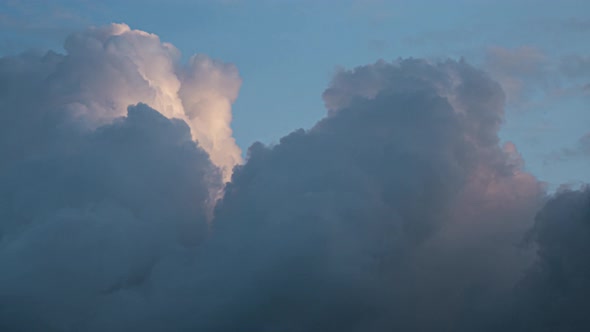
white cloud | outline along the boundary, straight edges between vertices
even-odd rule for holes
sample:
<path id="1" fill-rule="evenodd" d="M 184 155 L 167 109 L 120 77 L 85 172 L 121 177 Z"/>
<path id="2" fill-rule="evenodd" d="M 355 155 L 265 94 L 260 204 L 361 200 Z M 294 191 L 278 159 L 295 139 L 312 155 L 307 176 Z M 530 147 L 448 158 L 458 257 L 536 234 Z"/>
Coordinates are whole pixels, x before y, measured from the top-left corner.
<path id="1" fill-rule="evenodd" d="M 192 135 L 209 154 L 213 162 L 223 170 L 224 180 L 229 180 L 233 166 L 241 162 L 241 153 L 232 136 L 231 123 L 231 105 L 237 96 L 241 83 L 237 69 L 231 65 L 212 60 L 203 54 L 193 57 L 188 65 L 184 66 L 180 63 L 180 52 L 172 45 L 161 41 L 157 35 L 130 29 L 126 24 L 113 24 L 108 26 L 93 28 L 71 35 L 65 43 L 66 55 L 51 54 L 31 60 L 21 57 L 4 61 L 24 62 L 22 66 L 31 66 L 40 61 L 45 71 L 35 79 L 45 80 L 47 85 L 42 92 L 45 99 L 41 102 L 54 108 L 62 108 L 90 128 L 111 122 L 114 118 L 125 115 L 127 106 L 140 102 L 147 103 L 169 118 L 177 118 L 186 121 L 191 129 Z M 43 62 L 50 57 L 51 63 Z"/>

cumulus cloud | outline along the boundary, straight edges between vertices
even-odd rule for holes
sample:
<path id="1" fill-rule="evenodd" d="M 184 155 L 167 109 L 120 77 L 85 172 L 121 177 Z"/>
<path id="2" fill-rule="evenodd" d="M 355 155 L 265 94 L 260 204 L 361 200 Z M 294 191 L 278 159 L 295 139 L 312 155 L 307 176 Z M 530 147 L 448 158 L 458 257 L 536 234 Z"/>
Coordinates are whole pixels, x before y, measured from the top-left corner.
<path id="1" fill-rule="evenodd" d="M 195 56 L 185 66 L 180 63 L 179 53 L 173 46 L 160 42 L 157 36 L 116 24 L 75 33 L 65 43 L 66 54 L 32 52 L 0 59 L 0 263 L 6 267 L 0 272 L 0 329 L 10 331 L 124 331 L 129 330 L 156 331 L 181 329 L 188 320 L 172 322 L 177 315 L 187 316 L 175 293 L 175 285 L 187 292 L 181 281 L 191 277 L 190 263 L 209 231 L 214 200 L 234 164 L 239 161 L 239 151 L 230 135 L 231 103 L 237 96 L 240 80 L 235 67 L 201 56 Z M 157 111 L 143 103 L 127 108 L 141 101 L 157 107 Z"/>
<path id="2" fill-rule="evenodd" d="M 194 55 L 186 66 L 180 63 L 180 52 L 172 45 L 161 41 L 157 35 L 130 29 L 126 24 L 112 24 L 104 27 L 92 28 L 68 36 L 64 46 L 66 54 L 49 53 L 42 55 L 29 54 L 1 59 L 2 83 L 6 107 L 26 103 L 26 109 L 40 109 L 36 116 L 59 116 L 53 113 L 49 115 L 46 110 L 58 110 L 90 129 L 109 123 L 115 118 L 125 115 L 127 106 L 140 102 L 147 103 L 169 118 L 183 119 L 191 129 L 192 136 L 209 155 L 214 164 L 221 168 L 226 180 L 230 177 L 232 168 L 241 161 L 241 153 L 232 136 L 231 123 L 231 105 L 237 96 L 241 82 L 237 69 L 232 65 L 213 60 L 204 55 Z M 22 126 L 31 124 L 30 119 L 25 114 L 11 115 L 23 121 Z M 38 100 L 33 101 L 22 93 L 33 94 Z M 9 137 L 3 137 L 3 141 L 12 141 Z M 41 127 L 47 128 L 42 122 Z"/>
<path id="3" fill-rule="evenodd" d="M 248 162 L 237 169 L 223 199 L 217 207 L 212 241 L 243 267 L 233 286 L 249 294 L 229 300 L 224 312 L 236 320 L 217 322 L 224 329 L 313 331 L 318 330 L 377 331 L 396 329 L 452 331 L 486 327 L 489 310 L 498 301 L 497 294 L 510 291 L 532 256 L 518 249 L 520 238 L 531 224 L 542 189 L 534 178 L 522 171 L 520 159 L 514 145 L 500 146 L 497 133 L 503 114 L 503 95 L 499 86 L 484 74 L 465 63 L 451 61 L 435 64 L 410 59 L 388 63 L 383 61 L 337 74 L 324 96 L 330 115 L 311 129 L 293 132 L 271 148 L 257 143 L 250 148 Z M 262 318 L 256 315 L 261 312 L 268 313 Z"/>
<path id="4" fill-rule="evenodd" d="M 0 262 L 4 267 L 0 273 L 0 326 L 7 331 L 23 330 L 70 331 L 128 330 L 145 320 L 162 299 L 158 297 L 167 280 L 156 282 L 155 271 L 172 257 L 176 260 L 192 253 L 208 232 L 207 210 L 209 202 L 209 188 L 221 187 L 220 171 L 210 162 L 206 153 L 193 142 L 187 125 L 179 120 L 170 120 L 145 105 L 130 107 L 127 117 L 115 119 L 112 124 L 102 126 L 91 132 L 63 131 L 51 146 L 32 156 L 6 163 L 2 169 L 0 196 Z"/>
<path id="5" fill-rule="evenodd" d="M 0 59 L 0 205 L 0 329 L 12 331 L 384 331 L 466 331 L 529 330 L 542 322 L 531 318 L 549 312 L 547 319 L 565 328 L 583 316 L 563 316 L 582 299 L 574 291 L 585 291 L 582 257 L 574 253 L 584 246 L 585 194 L 566 194 L 550 202 L 533 221 L 544 200 L 543 186 L 524 170 L 524 163 L 514 143 L 501 144 L 497 134 L 503 121 L 504 94 L 499 84 L 464 61 L 430 62 L 413 58 L 385 61 L 338 72 L 323 95 L 328 114 L 310 129 L 294 131 L 272 146 L 252 144 L 246 163 L 237 166 L 211 216 L 212 193 L 219 193 L 231 167 L 240 161 L 228 122 L 241 83 L 235 67 L 198 55 L 181 65 L 178 51 L 153 35 L 118 24 L 77 33 L 66 41 L 66 54 L 28 54 Z M 556 222 L 565 210 L 577 211 L 566 224 Z M 556 279 L 577 285 L 572 288 L 554 288 Z M 569 299 L 560 308 L 552 305 L 562 295 Z M 527 233 L 534 246 L 522 247 L 522 239 Z M 578 237 L 569 243 L 570 232 Z"/>
<path id="6" fill-rule="evenodd" d="M 587 331 L 590 327 L 590 320 L 587 314 L 587 299 L 590 294 L 590 271 L 588 265 L 588 255 L 590 243 L 590 190 L 587 186 L 576 191 L 567 190 L 557 193 L 543 208 L 539 213 L 534 227 L 530 235 L 530 242 L 537 247 L 538 258 L 519 285 L 516 295 L 518 307 L 512 311 L 509 322 L 519 331 L 529 330 L 542 331 Z"/>

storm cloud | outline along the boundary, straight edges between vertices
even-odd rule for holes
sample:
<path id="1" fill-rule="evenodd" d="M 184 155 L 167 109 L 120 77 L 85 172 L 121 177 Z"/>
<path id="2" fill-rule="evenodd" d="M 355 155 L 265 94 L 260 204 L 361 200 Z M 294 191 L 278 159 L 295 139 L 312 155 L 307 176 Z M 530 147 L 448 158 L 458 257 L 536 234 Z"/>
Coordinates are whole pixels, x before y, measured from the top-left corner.
<path id="1" fill-rule="evenodd" d="M 329 115 L 312 128 L 291 133 L 275 146 L 256 144 L 250 148 L 248 162 L 236 170 L 223 199 L 218 205 L 212 242 L 232 243 L 223 247 L 246 267 L 247 275 L 231 284 L 249 283 L 253 292 L 231 303 L 225 314 L 252 310 L 234 322 L 221 324 L 227 330 L 314 330 L 380 331 L 388 329 L 415 330 L 468 330 L 479 325 L 497 294 L 510 290 L 531 257 L 518 248 L 521 237 L 532 224 L 534 212 L 541 196 L 541 185 L 521 169 L 521 161 L 513 145 L 501 147 L 496 133 L 502 121 L 504 97 L 501 89 L 483 73 L 462 62 L 429 63 L 423 60 L 407 59 L 391 63 L 381 62 L 338 73 L 324 95 Z M 260 312 L 268 313 L 261 318 L 253 315 Z"/>
<path id="2" fill-rule="evenodd" d="M 274 145 L 252 144 L 243 164 L 230 132 L 231 107 L 241 84 L 236 68 L 199 54 L 182 65 L 177 50 L 154 35 L 113 24 L 71 35 L 65 43 L 66 54 L 25 54 L 0 60 L 0 208 L 0 328 L 9 331 L 443 331 L 530 330 L 542 326 L 558 326 L 569 332 L 587 323 L 579 308 L 588 284 L 584 255 L 589 190 L 560 193 L 545 205 L 544 185 L 527 172 L 516 146 L 497 137 L 504 118 L 505 95 L 501 87 L 484 72 L 463 61 L 430 62 L 419 58 L 384 61 L 337 72 L 323 96 L 328 114 L 311 128 L 293 131 Z"/>
<path id="3" fill-rule="evenodd" d="M 537 215 L 536 222 L 529 236 L 530 244 L 536 247 L 538 252 L 536 261 L 519 284 L 514 295 L 516 303 L 510 315 L 511 327 L 517 331 L 533 330 L 538 331 L 584 331 L 590 329 L 590 320 L 587 314 L 587 299 L 590 294 L 590 269 L 588 265 L 588 256 L 590 241 L 590 189 L 585 186 L 578 190 L 563 190 L 554 195 Z"/>

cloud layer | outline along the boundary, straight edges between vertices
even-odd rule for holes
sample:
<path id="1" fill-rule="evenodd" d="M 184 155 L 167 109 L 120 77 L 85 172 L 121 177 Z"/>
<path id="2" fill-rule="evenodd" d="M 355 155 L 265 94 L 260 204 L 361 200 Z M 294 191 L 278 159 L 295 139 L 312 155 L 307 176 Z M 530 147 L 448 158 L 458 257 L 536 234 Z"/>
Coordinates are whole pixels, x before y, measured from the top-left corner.
<path id="1" fill-rule="evenodd" d="M 558 193 L 543 209 L 544 187 L 524 169 L 524 164 L 514 144 L 499 141 L 505 98 L 500 85 L 464 61 L 430 62 L 418 59 L 382 61 L 337 73 L 323 95 L 328 114 L 312 128 L 296 130 L 271 147 L 257 142 L 249 148 L 247 162 L 236 167 L 229 183 L 222 187 L 241 158 L 230 132 L 231 106 L 241 82 L 235 68 L 200 55 L 182 65 L 175 47 L 160 42 L 157 36 L 118 25 L 90 29 L 67 38 L 65 54 L 25 54 L 0 60 L 0 201 L 0 329 L 11 331 L 431 331 L 521 331 L 556 325 L 570 332 L 587 323 L 580 309 L 589 283 L 583 254 L 586 243 L 588 191 Z M 224 192 L 212 211 L 217 192 Z M 532 245 L 522 246 L 526 235 Z"/>

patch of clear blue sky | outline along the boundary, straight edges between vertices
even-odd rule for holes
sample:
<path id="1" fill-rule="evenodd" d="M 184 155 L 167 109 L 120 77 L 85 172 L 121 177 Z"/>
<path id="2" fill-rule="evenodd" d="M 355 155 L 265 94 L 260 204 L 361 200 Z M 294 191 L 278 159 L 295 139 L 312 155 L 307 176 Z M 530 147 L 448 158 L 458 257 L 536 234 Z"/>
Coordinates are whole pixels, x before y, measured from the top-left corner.
<path id="1" fill-rule="evenodd" d="M 65 35 L 70 31 L 89 25 L 124 22 L 135 28 L 155 33 L 181 50 L 185 58 L 195 53 L 201 53 L 238 65 L 244 83 L 234 109 L 233 127 L 237 142 L 245 151 L 255 140 L 271 144 L 293 129 L 310 127 L 325 114 L 321 95 L 338 66 L 349 68 L 383 59 L 392 60 L 398 57 L 457 58 L 462 56 L 476 65 L 484 63 L 486 50 L 493 46 L 512 48 L 525 45 L 537 48 L 556 63 L 566 54 L 590 55 L 590 1 L 576 0 L 431 0 L 409 1 L 349 0 L 282 0 L 268 1 L 225 0 L 169 1 L 109 0 L 98 3 L 90 0 L 30 1 L 4 0 L 0 5 L 0 54 L 14 53 L 30 47 L 59 49 Z M 565 181 L 590 180 L 587 160 L 570 161 L 567 165 L 551 161 L 547 153 L 575 145 L 575 140 L 590 129 L 589 99 L 555 98 L 527 110 L 508 109 L 507 122 L 501 134 L 503 139 L 515 142 L 533 173 L 554 185 Z"/>

